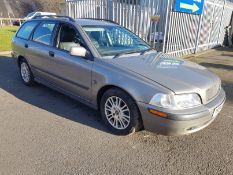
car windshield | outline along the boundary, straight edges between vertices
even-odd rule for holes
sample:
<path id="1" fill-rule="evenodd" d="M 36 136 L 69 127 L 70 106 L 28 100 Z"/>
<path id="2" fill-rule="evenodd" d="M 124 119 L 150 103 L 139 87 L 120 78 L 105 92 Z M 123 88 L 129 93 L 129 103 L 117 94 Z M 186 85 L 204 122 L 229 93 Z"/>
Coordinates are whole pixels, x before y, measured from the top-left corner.
<path id="1" fill-rule="evenodd" d="M 120 26 L 104 26 L 100 25 L 102 26 L 83 26 L 83 27 L 85 31 L 100 54 L 102 56 L 115 56 L 130 53 L 144 52 L 150 49 L 150 46 L 145 42 L 133 33 L 126 29 Z"/>
<path id="2" fill-rule="evenodd" d="M 29 13 L 27 16 L 27 17 L 31 17 L 37 12 L 31 12 L 33 13 Z"/>

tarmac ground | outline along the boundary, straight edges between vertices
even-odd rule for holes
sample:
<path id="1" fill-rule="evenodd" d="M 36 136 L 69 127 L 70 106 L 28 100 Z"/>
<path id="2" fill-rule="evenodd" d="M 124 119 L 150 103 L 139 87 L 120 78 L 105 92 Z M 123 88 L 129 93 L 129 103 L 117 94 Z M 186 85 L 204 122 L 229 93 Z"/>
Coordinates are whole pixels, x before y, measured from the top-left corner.
<path id="1" fill-rule="evenodd" d="M 227 99 L 222 111 L 213 123 L 203 130 L 193 134 L 185 136 L 173 137 L 164 136 L 144 131 L 139 132 L 129 136 L 117 136 L 112 134 L 107 131 L 101 121 L 98 113 L 94 110 L 68 97 L 41 85 L 30 87 L 24 86 L 20 79 L 18 70 L 12 59 L 8 56 L 0 56 L 0 175 L 23 174 L 21 175 L 52 174 L 102 174 L 106 175 L 121 174 L 186 174 L 208 174 L 212 175 L 217 174 L 221 174 L 226 175 L 233 174 L 233 49 L 222 48 L 218 48 L 204 54 L 189 59 L 202 65 L 220 76 L 227 95 Z"/>

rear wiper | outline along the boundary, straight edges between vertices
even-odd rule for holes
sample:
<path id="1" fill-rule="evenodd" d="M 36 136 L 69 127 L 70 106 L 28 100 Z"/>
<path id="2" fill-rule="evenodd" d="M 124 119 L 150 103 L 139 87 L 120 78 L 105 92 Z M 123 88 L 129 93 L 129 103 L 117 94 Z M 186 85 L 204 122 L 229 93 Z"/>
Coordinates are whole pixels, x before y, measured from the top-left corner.
<path id="1" fill-rule="evenodd" d="M 125 54 L 127 54 L 138 53 L 140 51 L 132 51 L 130 52 L 124 52 L 116 54 L 113 58 L 113 59 Z"/>

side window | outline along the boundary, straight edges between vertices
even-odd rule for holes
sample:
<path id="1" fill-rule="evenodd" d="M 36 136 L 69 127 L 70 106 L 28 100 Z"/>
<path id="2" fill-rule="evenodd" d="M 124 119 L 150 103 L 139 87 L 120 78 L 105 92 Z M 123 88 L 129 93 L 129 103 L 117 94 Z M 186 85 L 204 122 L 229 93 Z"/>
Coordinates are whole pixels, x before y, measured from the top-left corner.
<path id="1" fill-rule="evenodd" d="M 63 50 L 68 51 L 73 47 L 81 46 L 84 47 L 83 42 L 81 39 L 80 35 L 76 31 L 73 27 L 65 24 L 63 25 L 61 25 L 58 35 L 56 47 Z"/>
<path id="2" fill-rule="evenodd" d="M 38 23 L 37 21 L 33 21 L 29 22 L 26 22 L 19 30 L 17 34 L 17 37 L 24 39 L 29 39 L 30 36 L 33 30 L 36 26 Z"/>
<path id="3" fill-rule="evenodd" d="M 48 45 L 50 45 L 52 37 L 52 34 L 56 24 L 54 23 L 56 22 L 44 22 L 42 23 L 38 26 L 34 32 L 32 40 L 38 42 Z"/>

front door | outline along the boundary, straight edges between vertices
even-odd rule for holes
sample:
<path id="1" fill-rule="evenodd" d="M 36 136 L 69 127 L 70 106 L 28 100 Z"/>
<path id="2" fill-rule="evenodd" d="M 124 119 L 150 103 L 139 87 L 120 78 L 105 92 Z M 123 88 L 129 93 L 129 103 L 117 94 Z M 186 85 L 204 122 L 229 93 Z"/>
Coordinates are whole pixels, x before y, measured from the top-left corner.
<path id="1" fill-rule="evenodd" d="M 52 73 L 53 77 L 53 82 L 61 88 L 85 100 L 91 100 L 91 84 L 92 78 L 91 76 L 93 61 L 89 60 L 88 59 L 70 55 L 70 48 L 80 46 L 86 47 L 83 45 L 83 41 L 75 27 L 71 26 L 70 24 L 62 23 L 59 27 L 55 41 L 55 47 L 50 50 L 52 59 L 51 63 L 51 68 L 50 72 Z"/>

